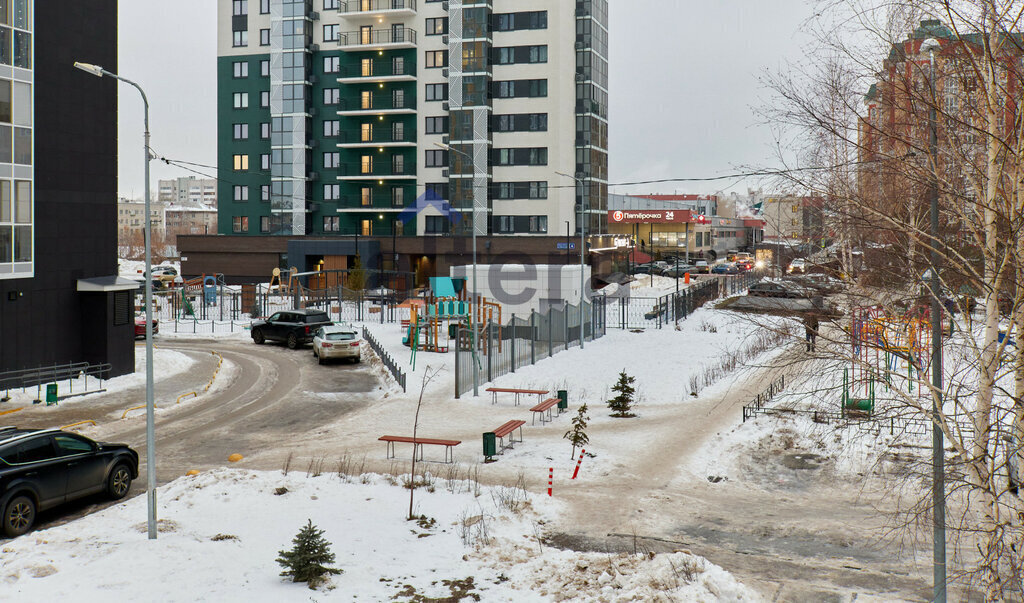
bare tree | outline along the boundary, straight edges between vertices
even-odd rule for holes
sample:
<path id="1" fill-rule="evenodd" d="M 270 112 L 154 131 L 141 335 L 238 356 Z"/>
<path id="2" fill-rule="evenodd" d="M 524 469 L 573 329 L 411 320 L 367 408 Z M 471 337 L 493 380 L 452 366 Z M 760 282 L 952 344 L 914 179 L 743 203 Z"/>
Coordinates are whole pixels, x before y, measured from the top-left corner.
<path id="1" fill-rule="evenodd" d="M 425 389 L 430 382 L 440 373 L 441 368 L 432 370 L 430 366 L 425 367 L 423 377 L 421 383 L 421 390 L 418 399 L 414 416 L 413 437 L 414 442 L 417 437 L 419 415 L 422 404 Z M 414 493 L 416 486 L 415 477 L 416 455 L 418 445 L 414 443 L 411 461 L 409 490 L 410 488 L 410 497 L 408 519 L 413 521 Z"/>

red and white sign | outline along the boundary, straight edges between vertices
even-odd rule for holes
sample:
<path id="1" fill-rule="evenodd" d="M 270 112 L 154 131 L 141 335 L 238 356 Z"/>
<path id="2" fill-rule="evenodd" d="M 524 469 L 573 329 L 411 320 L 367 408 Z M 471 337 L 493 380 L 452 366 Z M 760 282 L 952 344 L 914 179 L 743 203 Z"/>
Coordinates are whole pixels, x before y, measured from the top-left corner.
<path id="1" fill-rule="evenodd" d="M 690 210 L 615 210 L 608 212 L 608 218 L 610 223 L 641 223 L 645 224 L 656 223 L 679 223 L 696 222 Z"/>

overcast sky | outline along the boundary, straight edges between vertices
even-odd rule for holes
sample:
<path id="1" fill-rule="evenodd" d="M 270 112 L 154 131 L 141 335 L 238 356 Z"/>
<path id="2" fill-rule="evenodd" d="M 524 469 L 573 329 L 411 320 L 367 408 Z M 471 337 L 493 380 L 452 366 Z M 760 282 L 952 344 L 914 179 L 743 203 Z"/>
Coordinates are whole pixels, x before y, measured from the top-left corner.
<path id="1" fill-rule="evenodd" d="M 771 133 L 751 110 L 765 95 L 758 78 L 765 69 L 777 70 L 788 61 L 801 61 L 804 38 L 798 30 L 811 11 L 805 0 L 610 0 L 610 137 L 610 183 L 641 181 L 665 178 L 701 178 L 733 173 L 738 166 L 773 164 Z M 216 164 L 216 2 L 225 0 L 122 0 L 119 4 L 119 74 L 139 82 L 150 98 L 152 147 L 160 156 L 212 166 Z M 119 150 L 119 190 L 122 195 L 141 199 L 143 190 L 142 109 L 136 90 L 120 86 Z M 722 182 L 645 185 L 631 188 L 613 187 L 614 192 L 668 192 L 709 193 L 722 188 L 743 192 L 755 182 Z M 180 168 L 152 162 L 152 188 L 158 179 L 190 175 Z M 197 167 L 198 171 L 214 176 L 213 169 Z"/>

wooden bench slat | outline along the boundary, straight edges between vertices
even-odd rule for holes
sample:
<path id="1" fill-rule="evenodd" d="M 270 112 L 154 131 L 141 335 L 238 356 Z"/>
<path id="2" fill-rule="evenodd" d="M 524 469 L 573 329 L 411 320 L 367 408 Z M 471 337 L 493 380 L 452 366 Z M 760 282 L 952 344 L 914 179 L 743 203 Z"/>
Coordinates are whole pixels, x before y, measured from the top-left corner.
<path id="1" fill-rule="evenodd" d="M 500 438 L 505 436 L 521 426 L 525 425 L 525 421 L 521 420 L 511 420 L 502 425 L 498 428 L 494 430 L 495 436 Z"/>
<path id="2" fill-rule="evenodd" d="M 533 412 L 542 412 L 547 410 L 553 407 L 560 402 L 560 398 L 549 398 L 538 404 L 530 409 Z"/>
<path id="3" fill-rule="evenodd" d="M 377 440 L 388 442 L 411 443 L 436 445 L 453 446 L 461 444 L 461 441 L 429 438 L 419 438 L 414 439 L 408 436 L 381 436 Z"/>
<path id="4" fill-rule="evenodd" d="M 531 394 L 540 395 L 549 393 L 549 390 L 533 390 L 529 389 L 507 388 L 499 388 L 492 387 L 484 389 L 485 391 L 495 393 L 493 392 L 502 393 L 510 393 Z"/>

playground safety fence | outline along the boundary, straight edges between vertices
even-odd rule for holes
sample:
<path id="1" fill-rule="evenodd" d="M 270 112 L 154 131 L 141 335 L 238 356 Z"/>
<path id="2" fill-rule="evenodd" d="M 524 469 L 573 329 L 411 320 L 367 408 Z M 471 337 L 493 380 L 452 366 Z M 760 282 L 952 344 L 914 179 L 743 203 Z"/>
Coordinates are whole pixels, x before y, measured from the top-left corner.
<path id="1" fill-rule="evenodd" d="M 656 297 L 609 297 L 608 308 L 612 315 L 608 317 L 609 327 L 624 329 L 659 329 L 674 325 L 679 320 L 684 319 L 706 303 L 720 298 L 738 294 L 760 280 L 762 276 L 752 273 L 746 273 L 737 275 L 717 275 L 703 276 L 696 282 L 679 291 Z"/>
<path id="2" fill-rule="evenodd" d="M 565 303 L 560 307 L 553 307 L 545 312 L 532 311 L 528 317 L 513 316 L 504 324 L 489 321 L 479 326 L 477 353 L 473 354 L 472 335 L 470 329 L 459 329 L 455 354 L 455 397 L 459 398 L 464 394 L 473 391 L 475 359 L 477 384 L 481 386 L 499 377 L 568 349 L 605 336 L 607 327 L 605 320 L 607 298 L 598 295 L 591 302 L 573 305 Z"/>

